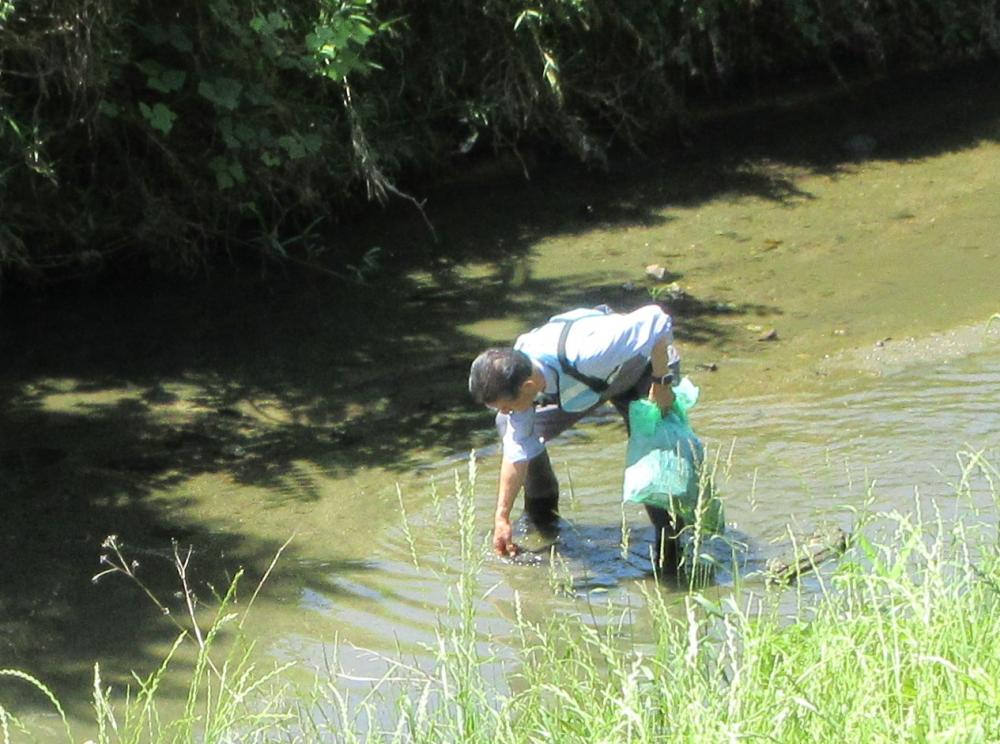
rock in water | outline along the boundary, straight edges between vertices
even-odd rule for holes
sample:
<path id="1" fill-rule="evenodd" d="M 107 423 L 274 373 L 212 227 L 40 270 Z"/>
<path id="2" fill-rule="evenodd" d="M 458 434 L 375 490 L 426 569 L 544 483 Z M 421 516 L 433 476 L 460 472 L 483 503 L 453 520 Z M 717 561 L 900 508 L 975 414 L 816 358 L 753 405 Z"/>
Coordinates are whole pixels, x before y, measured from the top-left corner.
<path id="1" fill-rule="evenodd" d="M 821 563 L 843 553 L 847 546 L 848 533 L 836 525 L 825 525 L 818 528 L 806 538 L 797 542 L 792 548 L 793 554 L 774 557 L 767 561 L 765 569 L 766 582 L 770 584 L 786 583 L 814 569 Z"/>

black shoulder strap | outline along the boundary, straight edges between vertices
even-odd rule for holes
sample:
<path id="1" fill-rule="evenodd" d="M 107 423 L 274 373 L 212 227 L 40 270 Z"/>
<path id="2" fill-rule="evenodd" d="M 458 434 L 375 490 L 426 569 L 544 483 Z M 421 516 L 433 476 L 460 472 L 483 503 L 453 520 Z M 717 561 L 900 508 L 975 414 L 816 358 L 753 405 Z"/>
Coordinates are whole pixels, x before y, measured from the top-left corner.
<path id="1" fill-rule="evenodd" d="M 564 323 L 558 343 L 557 352 L 559 361 L 563 371 L 567 374 L 585 385 L 599 395 L 605 391 L 609 386 L 608 382 L 602 379 L 589 376 L 582 373 L 569 361 L 566 352 L 566 340 L 573 320 L 563 320 L 558 322 Z"/>

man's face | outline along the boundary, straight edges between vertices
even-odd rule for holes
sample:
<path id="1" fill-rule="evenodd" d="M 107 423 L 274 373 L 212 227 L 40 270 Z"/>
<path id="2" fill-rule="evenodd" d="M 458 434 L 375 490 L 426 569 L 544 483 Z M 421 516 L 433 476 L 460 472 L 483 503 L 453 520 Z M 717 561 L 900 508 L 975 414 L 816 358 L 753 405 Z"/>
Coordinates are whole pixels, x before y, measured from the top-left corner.
<path id="1" fill-rule="evenodd" d="M 538 383 L 533 379 L 530 378 L 522 383 L 518 396 L 511 398 L 500 398 L 494 401 L 487 403 L 487 407 L 507 415 L 516 412 L 527 410 L 533 406 L 535 398 L 539 391 Z"/>

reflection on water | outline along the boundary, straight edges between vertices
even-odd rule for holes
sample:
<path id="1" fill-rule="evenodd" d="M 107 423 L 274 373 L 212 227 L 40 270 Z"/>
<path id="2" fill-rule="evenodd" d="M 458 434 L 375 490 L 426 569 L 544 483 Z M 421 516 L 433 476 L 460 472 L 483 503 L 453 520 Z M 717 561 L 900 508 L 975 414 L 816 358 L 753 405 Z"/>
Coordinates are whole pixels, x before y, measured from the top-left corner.
<path id="1" fill-rule="evenodd" d="M 772 538 L 788 519 L 811 521 L 817 517 L 843 515 L 844 506 L 859 506 L 866 488 L 873 480 L 876 509 L 910 508 L 917 488 L 922 498 L 949 497 L 962 472 L 955 453 L 964 448 L 992 450 L 995 455 L 1000 433 L 1000 358 L 995 352 L 907 370 L 891 376 L 827 385 L 821 393 L 787 399 L 771 396 L 706 407 L 701 413 L 702 426 L 717 442 L 736 441 L 735 459 L 742 473 L 733 478 L 734 493 L 756 501 L 757 510 L 733 509 L 749 532 Z M 981 500 L 976 505 L 985 509 L 993 505 Z M 756 485 L 751 495 L 750 480 Z"/>

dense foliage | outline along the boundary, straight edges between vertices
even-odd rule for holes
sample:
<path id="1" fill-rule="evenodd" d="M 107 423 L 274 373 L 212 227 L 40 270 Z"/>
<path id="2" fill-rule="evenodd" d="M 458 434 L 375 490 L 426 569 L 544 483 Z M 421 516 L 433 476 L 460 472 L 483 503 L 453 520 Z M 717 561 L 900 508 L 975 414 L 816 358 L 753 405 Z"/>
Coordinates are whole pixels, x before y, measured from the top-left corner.
<path id="1" fill-rule="evenodd" d="M 800 69 L 820 70 L 831 80 L 861 71 L 882 73 L 984 57 L 1000 51 L 1000 11 L 993 0 L 647 0 L 423 1 L 387 0 L 212 0 L 159 3 L 135 0 L 0 0 L 0 271 L 49 276 L 77 273 L 135 256 L 156 267 L 196 266 L 217 254 L 282 257 L 336 243 L 331 217 L 358 199 L 410 198 L 397 186 L 476 154 L 528 146 L 557 147 L 584 159 L 601 160 L 617 141 L 637 145 L 681 121 L 693 102 L 736 95 Z"/>

